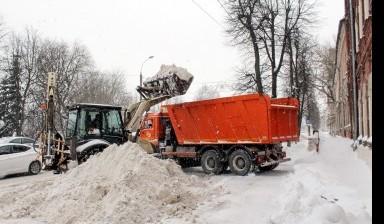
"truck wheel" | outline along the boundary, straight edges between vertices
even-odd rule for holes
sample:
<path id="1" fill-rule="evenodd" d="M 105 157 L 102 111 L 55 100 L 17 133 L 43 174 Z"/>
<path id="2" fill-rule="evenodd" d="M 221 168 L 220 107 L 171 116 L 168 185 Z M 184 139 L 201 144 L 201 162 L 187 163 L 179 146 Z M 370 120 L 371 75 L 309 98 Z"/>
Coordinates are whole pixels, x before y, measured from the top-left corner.
<path id="1" fill-rule="evenodd" d="M 205 152 L 204 152 L 201 159 L 201 165 L 205 173 L 208 174 L 214 173 L 215 174 L 220 174 L 220 173 L 222 170 L 223 163 L 219 160 L 221 160 L 221 156 L 220 155 L 217 151 L 213 150 L 209 150 Z"/>
<path id="2" fill-rule="evenodd" d="M 275 164 L 263 167 L 258 167 L 259 170 L 263 172 L 268 171 L 270 171 L 276 168 L 279 164 L 277 164 L 279 163 Z"/>
<path id="3" fill-rule="evenodd" d="M 240 149 L 238 149 L 230 154 L 229 161 L 230 171 L 237 175 L 241 175 L 242 176 L 247 175 L 251 168 L 251 158 L 248 152 L 244 150 Z"/>

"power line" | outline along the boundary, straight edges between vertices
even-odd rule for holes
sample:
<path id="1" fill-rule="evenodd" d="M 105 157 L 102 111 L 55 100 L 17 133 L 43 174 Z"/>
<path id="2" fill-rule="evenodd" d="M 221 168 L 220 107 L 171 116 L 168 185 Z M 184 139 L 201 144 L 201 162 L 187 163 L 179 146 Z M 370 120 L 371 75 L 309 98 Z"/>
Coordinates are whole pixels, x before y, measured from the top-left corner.
<path id="1" fill-rule="evenodd" d="M 212 16 L 203 8 L 196 2 L 194 0 L 190 0 L 197 6 L 205 13 L 214 21 L 225 30 L 226 28 L 222 25 Z"/>
<path id="2" fill-rule="evenodd" d="M 224 10 L 228 15 L 232 20 L 233 18 L 232 17 L 223 5 L 219 0 L 217 0 L 217 1 Z"/>

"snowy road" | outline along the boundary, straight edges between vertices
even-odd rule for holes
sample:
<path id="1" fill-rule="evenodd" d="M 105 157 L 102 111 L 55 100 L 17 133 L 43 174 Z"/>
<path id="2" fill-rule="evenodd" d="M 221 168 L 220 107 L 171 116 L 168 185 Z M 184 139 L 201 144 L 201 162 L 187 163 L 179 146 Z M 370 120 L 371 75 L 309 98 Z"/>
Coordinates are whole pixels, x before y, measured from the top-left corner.
<path id="1" fill-rule="evenodd" d="M 150 218 L 129 222 L 121 222 L 114 219 L 109 223 L 216 223 L 224 224 L 241 223 L 259 223 L 263 224 L 282 223 L 294 224 L 301 223 L 321 224 L 334 223 L 344 224 L 348 223 L 355 224 L 372 223 L 372 170 L 362 162 L 350 148 L 352 141 L 338 137 L 331 137 L 322 132 L 319 154 L 307 150 L 307 140 L 302 136 L 301 141 L 289 148 L 284 148 L 292 161 L 280 164 L 274 171 L 251 173 L 247 176 L 235 176 L 231 174 L 215 175 L 205 175 L 201 168 L 190 168 L 183 170 L 189 177 L 194 177 L 207 184 L 206 190 L 213 196 L 203 194 L 197 206 L 187 211 L 176 211 L 175 216 L 165 215 L 161 217 L 161 210 L 158 216 L 163 218 L 157 220 Z M 52 186 L 61 175 L 54 175 L 50 172 L 43 172 L 36 176 L 25 176 L 0 179 L 0 223 L 52 223 L 43 218 L 17 214 L 14 218 L 5 213 L 7 206 L 30 193 L 37 193 L 41 188 Z M 115 210 L 114 205 L 110 202 L 110 212 L 115 211 L 115 216 L 122 215 Z M 191 187 L 198 188 L 192 178 Z M 154 176 L 150 178 L 153 182 L 156 180 Z M 85 223 L 96 223 L 92 220 Z M 126 211 L 126 215 L 133 214 Z M 97 223 L 106 223 L 102 221 Z"/>

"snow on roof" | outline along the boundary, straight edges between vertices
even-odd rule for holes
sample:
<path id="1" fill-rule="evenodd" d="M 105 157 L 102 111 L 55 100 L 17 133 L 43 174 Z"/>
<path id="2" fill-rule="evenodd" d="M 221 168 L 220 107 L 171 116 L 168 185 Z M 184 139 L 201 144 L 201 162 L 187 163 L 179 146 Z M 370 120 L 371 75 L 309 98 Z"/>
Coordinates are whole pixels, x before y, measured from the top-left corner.
<path id="1" fill-rule="evenodd" d="M 0 138 L 0 143 L 7 143 L 15 139 L 22 138 L 26 138 L 31 139 L 31 138 L 20 136 L 10 136 L 8 137 L 4 137 Z"/>
<path id="2" fill-rule="evenodd" d="M 86 106 L 93 107 L 91 106 L 98 107 L 111 107 L 115 108 L 120 107 L 122 106 L 118 106 L 112 105 L 104 104 L 88 103 L 77 103 L 72 106 L 73 107 L 82 106 Z"/>

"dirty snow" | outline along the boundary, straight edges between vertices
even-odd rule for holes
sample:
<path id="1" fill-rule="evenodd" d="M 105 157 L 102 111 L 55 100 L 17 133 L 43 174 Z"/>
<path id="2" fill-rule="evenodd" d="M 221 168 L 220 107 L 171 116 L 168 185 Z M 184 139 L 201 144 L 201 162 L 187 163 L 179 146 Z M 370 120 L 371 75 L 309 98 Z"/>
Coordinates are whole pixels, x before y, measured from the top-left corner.
<path id="1" fill-rule="evenodd" d="M 42 175 L 23 177 L 28 181 L 19 181 L 17 177 L 14 184 L 9 184 L 10 179 L 0 179 L 0 223 L 170 223 L 218 223 L 222 224 L 239 223 L 252 223 L 271 224 L 275 223 L 300 224 L 332 223 L 345 224 L 359 224 L 372 223 L 372 171 L 363 161 L 358 159 L 356 153 L 351 149 L 352 140 L 339 137 L 332 137 L 325 133 L 320 133 L 320 152 L 308 151 L 308 137 L 301 135 L 301 141 L 285 149 L 292 161 L 280 164 L 274 171 L 251 173 L 247 176 L 235 176 L 231 174 L 215 175 L 205 175 L 200 168 L 188 168 L 183 171 L 172 161 L 156 159 L 144 153 L 133 144 L 129 143 L 119 147 L 113 146 L 63 175 L 47 176 L 45 182 Z"/>

